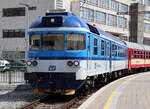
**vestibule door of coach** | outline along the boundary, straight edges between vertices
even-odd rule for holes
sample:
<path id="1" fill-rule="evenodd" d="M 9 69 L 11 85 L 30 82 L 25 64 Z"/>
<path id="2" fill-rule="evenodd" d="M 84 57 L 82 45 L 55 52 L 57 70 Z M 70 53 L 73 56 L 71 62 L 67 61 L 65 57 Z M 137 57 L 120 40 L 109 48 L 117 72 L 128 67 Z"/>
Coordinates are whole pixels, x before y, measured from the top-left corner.
<path id="1" fill-rule="evenodd" d="M 111 42 L 109 41 L 105 41 L 105 51 L 106 61 L 106 65 L 105 69 L 106 67 L 106 72 L 111 72 L 112 71 L 112 67 L 111 56 Z"/>

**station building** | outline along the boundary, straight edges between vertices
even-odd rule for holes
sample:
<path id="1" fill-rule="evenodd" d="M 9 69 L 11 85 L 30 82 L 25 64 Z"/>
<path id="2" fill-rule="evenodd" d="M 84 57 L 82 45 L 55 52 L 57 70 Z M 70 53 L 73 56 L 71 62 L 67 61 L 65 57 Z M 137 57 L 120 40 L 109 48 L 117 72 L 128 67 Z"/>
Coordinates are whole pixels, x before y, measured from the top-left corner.
<path id="1" fill-rule="evenodd" d="M 148 0 L 137 0 L 139 1 L 131 0 L 4 0 L 6 1 L 1 1 L 0 6 L 0 24 L 1 22 L 0 29 L 0 55 L 7 59 L 16 59 L 20 60 L 25 59 L 27 50 L 26 45 L 27 44 L 25 36 L 26 36 L 27 18 L 26 13 L 25 6 L 20 4 L 28 4 L 29 6 L 28 11 L 29 9 L 29 25 L 33 21 L 39 16 L 43 16 L 48 9 L 50 10 L 57 9 L 66 9 L 66 11 L 72 12 L 86 21 L 110 33 L 119 37 L 124 40 L 129 41 L 134 41 L 141 43 L 149 44 L 150 45 L 149 41 L 150 39 L 150 14 L 141 14 L 136 16 L 138 17 L 134 18 L 130 16 L 132 15 L 118 15 L 117 12 L 127 12 L 131 10 L 133 8 L 129 7 L 132 5 L 134 9 L 133 4 L 137 4 L 137 10 L 141 9 L 138 6 L 144 7 L 143 10 L 150 10 L 150 1 Z M 138 23 L 134 22 L 134 25 L 140 27 L 136 29 L 136 33 L 130 33 L 130 30 L 134 29 L 135 26 L 131 25 L 133 19 L 137 19 Z M 144 19 L 142 21 L 138 19 L 141 15 Z M 141 28 L 140 23 L 143 26 L 142 31 L 138 29 Z"/>

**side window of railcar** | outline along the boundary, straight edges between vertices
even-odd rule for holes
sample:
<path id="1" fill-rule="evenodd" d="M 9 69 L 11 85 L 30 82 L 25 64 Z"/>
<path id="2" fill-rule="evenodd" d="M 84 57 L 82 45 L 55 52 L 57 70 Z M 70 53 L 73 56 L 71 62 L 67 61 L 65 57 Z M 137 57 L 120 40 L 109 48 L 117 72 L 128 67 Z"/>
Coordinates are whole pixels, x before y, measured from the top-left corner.
<path id="1" fill-rule="evenodd" d="M 146 57 L 148 60 L 148 52 L 146 52 Z"/>
<path id="2" fill-rule="evenodd" d="M 112 56 L 115 56 L 115 46 L 116 45 L 112 44 Z"/>
<path id="3" fill-rule="evenodd" d="M 66 37 L 66 49 L 69 50 L 84 50 L 85 48 L 85 35 L 83 34 L 67 34 Z"/>
<path id="4" fill-rule="evenodd" d="M 140 60 L 140 51 L 138 51 L 138 57 Z"/>
<path id="5" fill-rule="evenodd" d="M 144 52 L 144 60 L 145 58 L 145 50 Z"/>
<path id="6" fill-rule="evenodd" d="M 106 47 L 107 51 L 106 54 L 107 52 L 106 56 L 109 56 L 109 42 L 105 43 L 107 44 Z"/>
<path id="7" fill-rule="evenodd" d="M 64 50 L 64 34 L 43 34 L 42 37 L 42 50 Z"/>
<path id="8" fill-rule="evenodd" d="M 149 60 L 150 58 L 150 51 L 149 53 Z"/>
<path id="9" fill-rule="evenodd" d="M 30 34 L 29 37 L 29 46 L 30 44 L 29 49 L 32 50 L 40 50 L 40 34 Z"/>
<path id="10" fill-rule="evenodd" d="M 134 51 L 134 58 L 137 58 L 137 53 L 138 52 Z"/>
<path id="11" fill-rule="evenodd" d="M 98 42 L 97 38 L 94 38 L 94 55 L 98 55 Z"/>
<path id="12" fill-rule="evenodd" d="M 104 56 L 104 40 L 101 40 L 101 56 Z"/>
<path id="13" fill-rule="evenodd" d="M 115 56 L 117 56 L 117 45 L 115 45 Z"/>
<path id="14" fill-rule="evenodd" d="M 143 51 L 141 51 L 141 60 L 143 57 Z"/>
<path id="15" fill-rule="evenodd" d="M 121 56 L 120 51 L 121 53 L 121 48 L 122 47 L 118 46 L 118 56 L 119 58 Z"/>

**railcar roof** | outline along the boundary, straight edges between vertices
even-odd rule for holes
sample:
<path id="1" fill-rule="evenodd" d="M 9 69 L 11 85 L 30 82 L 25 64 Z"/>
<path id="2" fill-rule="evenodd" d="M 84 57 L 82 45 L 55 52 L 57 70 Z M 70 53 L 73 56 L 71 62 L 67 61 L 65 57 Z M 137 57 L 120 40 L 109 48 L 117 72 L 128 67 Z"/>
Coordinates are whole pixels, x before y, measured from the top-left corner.
<path id="1" fill-rule="evenodd" d="M 89 30 L 89 29 L 86 23 L 81 19 L 75 15 L 70 13 L 64 13 L 66 14 L 62 13 L 55 13 L 57 14 L 52 13 L 50 14 L 45 15 L 47 16 L 42 16 L 36 19 L 35 22 L 32 23 L 30 27 L 30 29 L 35 28 L 46 28 L 47 26 L 47 28 L 62 27 L 70 27 L 83 28 Z M 62 20 L 62 25 L 60 26 L 56 26 L 52 25 L 54 26 L 49 25 L 45 26 L 42 22 L 42 18 L 45 17 L 58 17 L 58 16 L 62 17 L 63 21 Z"/>
<path id="2" fill-rule="evenodd" d="M 90 32 L 90 29 L 88 25 L 92 25 L 91 26 L 93 25 L 89 24 L 85 21 L 73 14 L 66 12 L 62 13 L 50 13 L 45 15 L 47 16 L 42 16 L 38 18 L 31 24 L 30 29 L 36 29 L 38 28 L 42 30 L 42 28 L 50 28 L 48 29 L 57 28 L 64 27 L 68 28 L 66 27 L 71 28 L 80 28 L 78 29 L 83 28 L 84 30 L 88 30 L 86 31 Z M 45 17 L 57 17 L 60 16 L 63 18 L 63 21 L 61 26 L 56 26 L 56 28 L 53 24 L 53 26 L 49 25 L 45 26 L 42 22 L 42 18 Z M 118 43 L 123 44 L 124 46 L 126 45 L 124 41 L 117 37 L 112 35 L 112 34 L 106 32 L 94 26 L 92 27 L 95 28 L 96 28 L 100 35 L 102 37 L 115 42 Z"/>
<path id="3" fill-rule="evenodd" d="M 136 43 L 131 42 L 127 42 L 126 41 L 127 45 L 128 48 L 137 49 L 150 50 L 150 46 Z"/>
<path id="4" fill-rule="evenodd" d="M 100 34 L 100 36 L 104 37 L 108 39 L 110 39 L 114 41 L 118 42 L 124 45 L 126 45 L 125 41 L 124 41 L 117 37 L 111 34 L 104 31 L 100 29 L 98 29 L 98 30 Z"/>

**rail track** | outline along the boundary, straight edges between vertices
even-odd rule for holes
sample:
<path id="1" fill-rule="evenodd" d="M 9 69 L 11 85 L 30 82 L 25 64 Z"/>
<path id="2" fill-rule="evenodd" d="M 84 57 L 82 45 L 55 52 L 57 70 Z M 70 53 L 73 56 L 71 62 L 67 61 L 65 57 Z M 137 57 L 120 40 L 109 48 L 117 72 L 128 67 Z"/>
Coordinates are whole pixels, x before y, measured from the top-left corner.
<path id="1" fill-rule="evenodd" d="M 38 105 L 43 101 L 47 99 L 48 99 L 49 96 L 45 96 L 32 102 L 31 103 L 24 106 L 19 109 L 35 109 L 37 106 Z"/>
<path id="2" fill-rule="evenodd" d="M 102 87 L 114 80 L 112 80 L 108 82 L 104 84 L 103 84 L 100 86 L 91 90 L 85 95 L 68 96 L 63 96 L 55 94 L 49 95 L 32 102 L 33 103 L 31 103 L 20 108 L 21 109 L 42 109 L 40 108 L 49 109 L 75 109 L 79 107 L 86 99 L 88 99 L 91 95 Z M 39 107 L 39 108 L 36 107 L 40 106 Z M 54 106 L 57 105 L 59 106 Z"/>
<path id="3" fill-rule="evenodd" d="M 99 89 L 94 89 L 90 91 L 85 95 L 81 95 L 69 96 L 61 96 L 56 94 L 52 95 L 45 96 L 32 102 L 31 103 L 20 108 L 21 109 L 38 109 L 42 108 L 47 109 L 75 109 L 77 108 L 87 99 L 95 92 Z M 54 106 L 54 105 L 58 105 L 59 106 Z"/>

